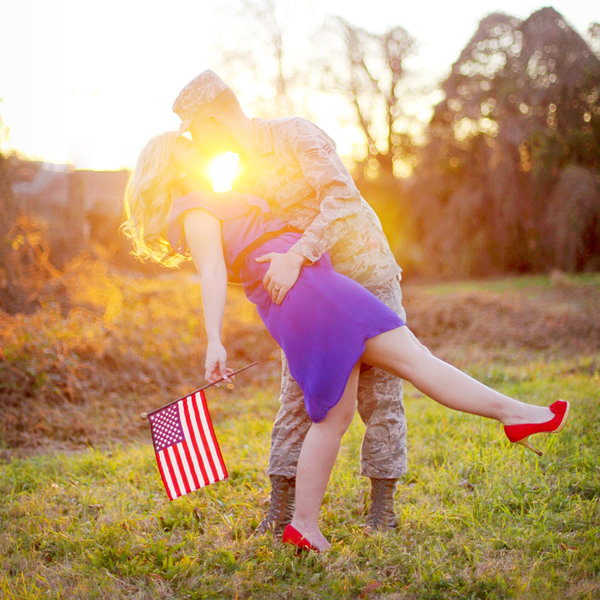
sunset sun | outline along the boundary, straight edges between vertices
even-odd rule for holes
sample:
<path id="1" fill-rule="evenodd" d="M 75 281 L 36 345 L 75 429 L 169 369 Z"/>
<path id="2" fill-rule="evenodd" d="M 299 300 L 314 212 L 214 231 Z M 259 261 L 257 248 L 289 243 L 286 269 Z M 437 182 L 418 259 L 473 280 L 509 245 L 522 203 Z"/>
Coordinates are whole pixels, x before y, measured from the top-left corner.
<path id="1" fill-rule="evenodd" d="M 208 168 L 208 173 L 213 185 L 213 191 L 218 192 L 223 192 L 230 191 L 234 180 L 238 172 L 239 155 L 227 151 L 226 153 L 218 156 L 211 162 Z"/>

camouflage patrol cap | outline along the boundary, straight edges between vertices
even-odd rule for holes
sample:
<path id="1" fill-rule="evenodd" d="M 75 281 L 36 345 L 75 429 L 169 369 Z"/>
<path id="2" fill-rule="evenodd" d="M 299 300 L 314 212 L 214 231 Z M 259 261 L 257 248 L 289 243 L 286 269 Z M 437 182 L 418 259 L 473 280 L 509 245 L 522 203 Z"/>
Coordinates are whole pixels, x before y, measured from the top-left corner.
<path id="1" fill-rule="evenodd" d="M 188 130 L 194 118 L 199 111 L 215 99 L 220 93 L 229 88 L 225 82 L 213 71 L 209 69 L 201 73 L 191 81 L 181 90 L 172 107 L 174 112 L 180 117 L 182 122 L 179 131 L 183 133 Z"/>

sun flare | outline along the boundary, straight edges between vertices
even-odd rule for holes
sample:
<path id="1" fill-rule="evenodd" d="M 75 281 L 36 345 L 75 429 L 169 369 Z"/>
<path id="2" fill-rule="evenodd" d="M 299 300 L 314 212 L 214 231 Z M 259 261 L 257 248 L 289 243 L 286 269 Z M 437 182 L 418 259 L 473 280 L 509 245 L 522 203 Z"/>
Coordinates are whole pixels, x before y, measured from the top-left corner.
<path id="1" fill-rule="evenodd" d="M 208 173 L 213 185 L 213 191 L 218 192 L 226 192 L 232 189 L 233 182 L 238 172 L 239 156 L 231 151 L 218 156 L 211 162 L 208 168 Z"/>

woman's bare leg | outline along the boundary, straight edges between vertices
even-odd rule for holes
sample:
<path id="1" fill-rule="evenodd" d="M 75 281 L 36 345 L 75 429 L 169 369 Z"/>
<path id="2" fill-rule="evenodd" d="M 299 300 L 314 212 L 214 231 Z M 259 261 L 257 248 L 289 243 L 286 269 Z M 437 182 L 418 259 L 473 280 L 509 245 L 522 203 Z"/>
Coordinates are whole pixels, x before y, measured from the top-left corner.
<path id="1" fill-rule="evenodd" d="M 321 550 L 327 549 L 330 545 L 319 529 L 318 521 L 321 505 L 331 472 L 339 450 L 341 439 L 351 422 L 356 408 L 356 403 L 359 369 L 358 364 L 351 373 L 342 398 L 328 413 L 325 419 L 319 423 L 312 424 L 304 440 L 297 464 L 295 513 L 291 523 L 311 544 Z"/>
<path id="2" fill-rule="evenodd" d="M 362 360 L 369 364 L 387 371 L 409 381 L 418 389 L 436 401 L 450 408 L 472 414 L 495 419 L 506 425 L 518 423 L 538 423 L 548 421 L 554 416 L 549 408 L 526 404 L 495 391 L 433 355 L 414 335 L 405 325 L 396 329 L 386 332 L 368 340 Z"/>

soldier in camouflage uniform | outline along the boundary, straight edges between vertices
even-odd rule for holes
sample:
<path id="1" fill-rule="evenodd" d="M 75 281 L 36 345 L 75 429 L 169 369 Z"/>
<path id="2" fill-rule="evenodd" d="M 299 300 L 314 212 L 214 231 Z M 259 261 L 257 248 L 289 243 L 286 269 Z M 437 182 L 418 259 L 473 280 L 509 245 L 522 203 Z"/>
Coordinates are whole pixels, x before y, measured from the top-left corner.
<path id="1" fill-rule="evenodd" d="M 405 319 L 400 285 L 401 271 L 395 260 L 376 214 L 362 197 L 335 150 L 335 143 L 320 128 L 305 119 L 294 117 L 270 120 L 250 119 L 242 112 L 230 88 L 212 71 L 205 71 L 187 85 L 175 101 L 173 109 L 182 119 L 181 131 L 190 130 L 194 141 L 206 150 L 206 144 L 239 151 L 243 162 L 243 174 L 236 183 L 236 190 L 265 198 L 277 216 L 304 232 L 302 237 L 290 251 L 272 262 L 265 282 L 275 302 L 281 302 L 303 265 L 316 261 L 327 251 L 336 270 L 360 283 Z M 361 474 L 371 479 L 371 498 L 366 523 L 368 529 L 385 530 L 396 526 L 393 502 L 395 483 L 406 471 L 406 424 L 401 380 L 376 368 L 361 372 L 358 391 L 358 411 L 366 427 L 361 450 Z M 282 352 L 281 406 L 273 428 L 268 472 L 271 482 L 271 500 L 267 516 L 257 528 L 258 532 L 281 532 L 293 515 L 296 466 L 302 443 L 311 423 L 304 406 L 302 391 L 290 374 L 285 357 Z"/>

